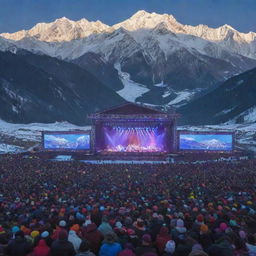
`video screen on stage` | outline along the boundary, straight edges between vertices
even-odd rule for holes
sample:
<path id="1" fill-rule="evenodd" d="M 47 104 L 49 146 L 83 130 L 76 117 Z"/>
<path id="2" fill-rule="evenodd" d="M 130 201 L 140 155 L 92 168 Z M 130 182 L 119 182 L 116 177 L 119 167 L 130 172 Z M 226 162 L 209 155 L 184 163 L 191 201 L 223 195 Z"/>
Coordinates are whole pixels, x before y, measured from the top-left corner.
<path id="1" fill-rule="evenodd" d="M 59 133 L 54 134 L 50 133 L 49 134 L 45 133 L 43 137 L 43 144 L 45 149 L 54 150 L 60 149 L 61 150 L 89 150 L 90 148 L 90 134 L 74 133 L 63 134 Z"/>
<path id="2" fill-rule="evenodd" d="M 104 126 L 103 129 L 104 143 L 102 146 L 102 151 L 113 152 L 167 152 L 166 137 L 166 127 L 134 127 Z"/>
<path id="3" fill-rule="evenodd" d="M 179 137 L 179 149 L 182 150 L 194 150 L 225 151 L 232 151 L 233 149 L 233 138 L 232 134 L 192 134 L 186 133 L 182 134 L 182 132 Z"/>

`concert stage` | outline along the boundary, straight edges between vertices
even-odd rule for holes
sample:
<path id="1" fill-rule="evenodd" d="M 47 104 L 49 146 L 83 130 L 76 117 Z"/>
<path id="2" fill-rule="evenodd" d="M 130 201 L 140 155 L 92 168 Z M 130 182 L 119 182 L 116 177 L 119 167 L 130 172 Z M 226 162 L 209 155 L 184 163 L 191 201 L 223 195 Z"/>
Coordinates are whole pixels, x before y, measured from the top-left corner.
<path id="1" fill-rule="evenodd" d="M 92 121 L 91 130 L 87 131 L 46 131 L 42 133 L 42 139 L 41 156 L 52 159 L 58 155 L 70 155 L 73 160 L 127 160 L 172 161 L 179 160 L 183 161 L 187 158 L 202 160 L 215 158 L 221 156 L 225 157 L 234 153 L 234 134 L 229 132 L 179 131 L 177 131 L 177 118 L 180 116 L 173 110 L 168 112 L 164 112 L 141 105 L 132 103 L 126 103 L 126 104 L 100 112 L 94 113 L 88 116 Z"/>
<path id="2" fill-rule="evenodd" d="M 94 146 L 93 151 L 98 154 L 146 154 L 166 154 L 177 151 L 176 121 L 178 116 L 175 112 L 166 113 L 132 103 L 128 103 L 118 107 L 101 112 L 92 114 L 88 117 L 92 120 L 92 138 Z"/>

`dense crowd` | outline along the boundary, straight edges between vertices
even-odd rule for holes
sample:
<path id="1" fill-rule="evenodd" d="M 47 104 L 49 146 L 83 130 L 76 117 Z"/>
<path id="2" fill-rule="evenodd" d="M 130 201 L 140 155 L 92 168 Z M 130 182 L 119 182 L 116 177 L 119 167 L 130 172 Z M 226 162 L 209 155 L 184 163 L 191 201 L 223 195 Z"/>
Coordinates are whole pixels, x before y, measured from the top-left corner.
<path id="1" fill-rule="evenodd" d="M 236 162 L 220 162 L 199 164 L 145 165 L 120 164 L 94 165 L 77 162 L 55 162 L 36 159 L 24 159 L 19 156 L 3 156 L 0 160 L 0 255 L 21 256 L 84 256 L 136 256 L 189 256 L 256 256 L 256 160 L 251 160 Z"/>

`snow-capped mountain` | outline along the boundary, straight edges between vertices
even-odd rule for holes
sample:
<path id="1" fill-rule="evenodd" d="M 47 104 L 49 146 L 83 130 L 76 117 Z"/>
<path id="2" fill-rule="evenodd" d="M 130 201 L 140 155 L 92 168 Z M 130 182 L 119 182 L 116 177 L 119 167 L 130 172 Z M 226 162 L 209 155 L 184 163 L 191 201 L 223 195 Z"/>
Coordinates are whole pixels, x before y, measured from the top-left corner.
<path id="1" fill-rule="evenodd" d="M 84 18 L 78 21 L 74 21 L 70 20 L 65 17 L 61 17 L 63 18 L 57 19 L 53 22 L 49 23 L 39 23 L 29 30 L 22 30 L 15 33 L 5 33 L 1 34 L 2 37 L 13 40 L 17 41 L 26 38 L 32 37 L 38 40 L 48 42 L 56 42 L 69 41 L 77 39 L 85 38 L 92 34 L 96 34 L 108 31 L 110 28 L 109 26 L 99 21 L 94 22 L 90 22 Z"/>
<path id="2" fill-rule="evenodd" d="M 256 63 L 256 32 L 242 33 L 227 25 L 216 28 L 211 28 L 205 25 L 192 26 L 180 24 L 172 15 L 151 13 L 144 11 L 139 11 L 130 18 L 111 27 L 99 21 L 91 22 L 85 19 L 73 21 L 64 17 L 49 23 L 40 23 L 29 30 L 24 30 L 13 33 L 4 33 L 0 35 L 0 50 L 14 52 L 18 49 L 24 49 L 40 55 L 44 54 L 77 64 L 97 76 L 101 82 L 105 81 L 109 88 L 113 89 L 122 96 L 124 91 L 135 89 L 133 94 L 126 95 L 126 99 L 157 105 L 183 105 L 201 93 L 213 88 L 233 76 L 255 67 Z"/>
<path id="3" fill-rule="evenodd" d="M 70 20 L 65 17 L 58 19 L 50 23 L 39 23 L 29 30 L 23 30 L 13 33 L 2 33 L 1 36 L 7 39 L 17 41 L 32 37 L 40 41 L 49 42 L 51 43 L 69 41 L 86 38 L 92 35 L 97 35 L 103 33 L 112 33 L 116 30 L 122 28 L 131 33 L 132 36 L 138 41 L 143 40 L 147 31 L 150 31 L 156 28 L 160 29 L 163 33 L 175 35 L 187 35 L 194 36 L 217 44 L 231 51 L 244 56 L 256 59 L 256 33 L 252 32 L 246 33 L 241 33 L 230 26 L 226 24 L 217 28 L 212 28 L 201 24 L 197 26 L 184 25 L 178 22 L 172 15 L 164 14 L 149 13 L 143 10 L 136 13 L 128 19 L 111 27 L 99 21 L 91 22 L 84 18 L 77 21 Z M 204 46 L 200 45 L 200 40 L 198 41 L 192 36 L 190 43 L 191 47 L 199 48 Z M 84 52 L 76 54 L 81 56 Z M 75 58 L 80 56 L 69 56 Z M 194 38 L 196 42 L 192 42 Z M 55 48 L 59 48 L 57 44 Z"/>

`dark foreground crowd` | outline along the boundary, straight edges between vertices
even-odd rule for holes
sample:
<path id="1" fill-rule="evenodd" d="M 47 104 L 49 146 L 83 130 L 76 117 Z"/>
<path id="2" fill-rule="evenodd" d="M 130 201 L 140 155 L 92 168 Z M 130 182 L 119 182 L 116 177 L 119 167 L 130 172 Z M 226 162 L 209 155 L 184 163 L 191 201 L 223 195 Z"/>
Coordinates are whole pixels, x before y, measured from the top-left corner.
<path id="1" fill-rule="evenodd" d="M 221 162 L 200 164 L 147 165 L 91 165 L 78 162 L 53 162 L 36 159 L 23 159 L 18 156 L 0 157 L 0 255 L 21 256 L 91 256 L 95 255 L 104 256 L 163 256 L 256 256 L 256 164 L 254 160 L 226 163 Z"/>

